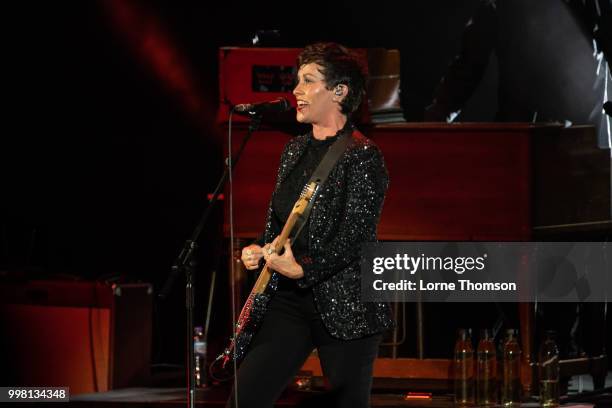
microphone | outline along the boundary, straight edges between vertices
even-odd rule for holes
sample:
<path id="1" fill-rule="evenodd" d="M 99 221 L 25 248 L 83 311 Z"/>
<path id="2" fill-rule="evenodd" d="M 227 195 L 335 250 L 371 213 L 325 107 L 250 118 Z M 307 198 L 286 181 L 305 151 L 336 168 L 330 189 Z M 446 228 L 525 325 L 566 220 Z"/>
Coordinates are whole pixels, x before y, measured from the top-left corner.
<path id="1" fill-rule="evenodd" d="M 233 111 L 240 113 L 246 113 L 251 114 L 269 112 L 284 112 L 292 108 L 289 102 L 286 98 L 279 98 L 275 100 L 257 103 L 247 104 L 241 104 L 234 106 Z"/>

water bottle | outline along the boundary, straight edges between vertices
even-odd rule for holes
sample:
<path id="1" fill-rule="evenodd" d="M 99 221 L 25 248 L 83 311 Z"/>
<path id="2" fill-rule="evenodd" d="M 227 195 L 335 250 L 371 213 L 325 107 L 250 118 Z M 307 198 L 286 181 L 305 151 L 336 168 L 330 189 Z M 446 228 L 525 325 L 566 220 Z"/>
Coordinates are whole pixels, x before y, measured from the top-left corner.
<path id="1" fill-rule="evenodd" d="M 203 335 L 203 328 L 197 325 L 194 329 L 194 334 L 193 338 L 194 344 L 194 358 L 195 362 L 194 366 L 195 372 L 195 386 L 202 388 L 206 386 L 206 359 L 207 345 Z"/>
<path id="2" fill-rule="evenodd" d="M 520 379 L 521 361 L 521 352 L 517 337 L 517 332 L 514 328 L 506 331 L 506 337 L 503 343 L 503 372 L 501 398 L 501 404 L 505 407 L 513 408 L 519 407 L 522 397 L 522 388 Z"/>
<path id="3" fill-rule="evenodd" d="M 455 403 L 459 405 L 473 405 L 474 401 L 474 358 L 471 340 L 471 333 L 469 329 L 459 329 L 457 332 L 457 338 L 454 350 L 454 379 Z"/>
<path id="4" fill-rule="evenodd" d="M 559 353 L 557 345 L 555 341 L 555 331 L 548 331 L 542 344 L 539 353 L 539 375 L 540 397 L 540 407 L 555 407 L 559 406 Z"/>
<path id="5" fill-rule="evenodd" d="M 477 406 L 484 406 L 495 405 L 497 402 L 497 367 L 495 346 L 491 332 L 487 329 L 483 329 L 480 334 L 480 338 L 477 349 Z"/>

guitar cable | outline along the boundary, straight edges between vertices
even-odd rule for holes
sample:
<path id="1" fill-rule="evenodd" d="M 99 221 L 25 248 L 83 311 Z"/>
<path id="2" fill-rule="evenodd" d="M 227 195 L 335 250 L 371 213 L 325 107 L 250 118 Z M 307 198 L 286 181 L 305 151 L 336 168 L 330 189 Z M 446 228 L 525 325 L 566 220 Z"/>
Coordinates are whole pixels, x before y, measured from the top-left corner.
<path id="1" fill-rule="evenodd" d="M 229 194 L 229 213 L 230 235 L 230 264 L 231 294 L 232 331 L 233 333 L 235 331 L 236 323 L 236 290 L 235 286 L 236 282 L 235 278 L 236 278 L 234 254 L 234 232 L 233 209 L 233 167 L 232 159 L 233 155 L 232 144 L 232 122 L 234 110 L 232 107 L 229 114 L 228 143 L 227 165 L 229 169 L 229 186 L 228 190 Z M 237 375 L 236 352 L 235 346 L 233 349 L 233 364 L 234 400 L 234 407 L 238 408 L 238 386 Z"/>

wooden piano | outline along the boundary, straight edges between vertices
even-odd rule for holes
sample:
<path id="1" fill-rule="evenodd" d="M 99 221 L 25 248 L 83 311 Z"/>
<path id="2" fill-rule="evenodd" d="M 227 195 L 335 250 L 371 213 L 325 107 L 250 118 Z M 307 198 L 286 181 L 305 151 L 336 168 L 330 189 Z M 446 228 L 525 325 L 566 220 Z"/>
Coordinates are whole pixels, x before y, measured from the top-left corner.
<path id="1" fill-rule="evenodd" d="M 559 236 L 570 237 L 574 234 L 608 235 L 612 229 L 610 151 L 598 149 L 594 128 L 587 126 L 562 127 L 556 124 L 490 123 L 437 124 L 427 123 L 360 126 L 361 130 L 378 144 L 383 152 L 390 175 L 390 185 L 379 228 L 379 239 L 399 241 L 455 240 L 504 241 L 546 240 Z M 255 133 L 234 172 L 234 231 L 237 238 L 250 239 L 261 233 L 282 149 L 292 135 L 272 128 L 265 128 Z M 378 358 L 375 367 L 375 377 L 451 379 L 450 359 L 426 359 L 422 352 L 423 333 L 417 322 L 418 359 L 398 359 Z M 530 365 L 533 352 L 530 304 L 520 304 L 522 350 L 524 358 L 523 384 L 529 390 L 532 379 Z M 243 123 L 233 135 L 236 149 L 247 130 Z M 303 368 L 320 375 L 317 359 L 310 359 Z M 226 217 L 225 231 L 228 237 L 229 229 Z"/>

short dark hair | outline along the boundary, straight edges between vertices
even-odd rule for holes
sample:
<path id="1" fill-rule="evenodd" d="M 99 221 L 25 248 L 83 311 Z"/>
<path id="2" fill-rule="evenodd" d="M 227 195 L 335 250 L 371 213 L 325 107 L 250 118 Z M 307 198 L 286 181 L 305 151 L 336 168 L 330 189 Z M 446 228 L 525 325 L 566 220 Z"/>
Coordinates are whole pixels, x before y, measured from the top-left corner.
<path id="1" fill-rule="evenodd" d="M 343 114 L 350 115 L 358 109 L 365 92 L 365 73 L 360 62 L 356 56 L 345 47 L 336 43 L 317 43 L 306 46 L 298 57 L 297 64 L 298 71 L 303 64 L 316 63 L 322 67 L 322 73 L 325 78 L 326 88 L 330 90 L 340 84 L 348 86 L 348 94 L 341 102 L 341 110 Z"/>

